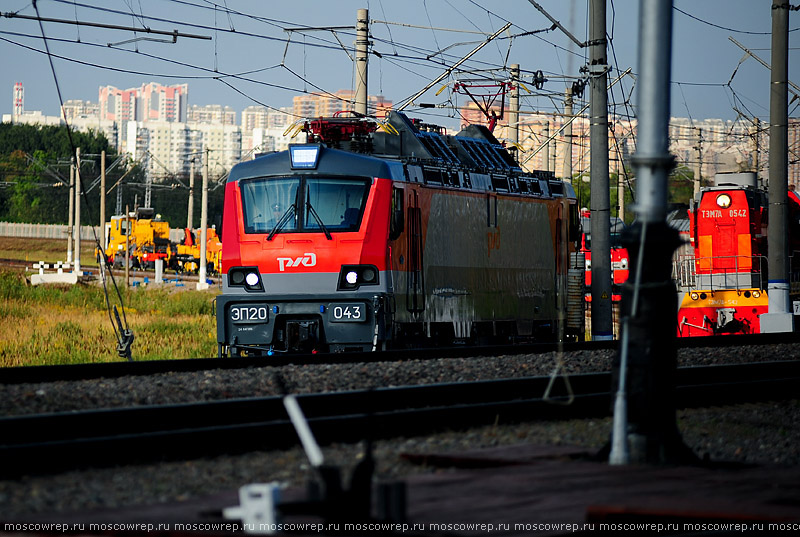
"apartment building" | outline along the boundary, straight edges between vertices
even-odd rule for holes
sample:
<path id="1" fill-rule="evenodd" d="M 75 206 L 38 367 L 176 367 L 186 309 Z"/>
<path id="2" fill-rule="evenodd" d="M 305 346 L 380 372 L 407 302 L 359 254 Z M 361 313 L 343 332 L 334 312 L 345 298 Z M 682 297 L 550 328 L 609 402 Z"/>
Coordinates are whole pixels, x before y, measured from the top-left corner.
<path id="1" fill-rule="evenodd" d="M 193 105 L 189 107 L 187 115 L 187 123 L 203 123 L 212 124 L 217 123 L 225 125 L 237 125 L 237 115 L 235 110 L 229 106 L 215 105 L 207 105 L 201 106 L 197 105 Z"/>
<path id="2" fill-rule="evenodd" d="M 153 177 L 188 174 L 189 162 L 208 146 L 212 175 L 225 173 L 236 163 L 260 153 L 285 150 L 291 142 L 305 141 L 301 135 L 292 140 L 283 133 L 297 119 L 330 116 L 342 110 L 352 110 L 355 93 L 349 90 L 341 90 L 333 94 L 314 93 L 294 96 L 292 106 L 279 109 L 256 106 L 245 107 L 238 125 L 234 109 L 223 105 L 188 106 L 188 85 L 164 86 L 154 82 L 135 88 L 123 90 L 109 86 L 99 87 L 99 103 L 79 100 L 66 100 L 62 112 L 76 129 L 102 131 L 114 147 L 138 160 L 149 154 Z M 678 164 L 705 178 L 713 177 L 715 173 L 757 169 L 762 181 L 768 178 L 769 129 L 767 123 L 712 119 L 670 118 L 670 148 Z M 566 125 L 569 119 L 558 113 L 541 114 L 522 113 L 518 124 L 519 157 L 524 169 L 548 169 L 563 177 L 567 174 L 588 176 L 590 168 L 590 139 L 588 118 L 576 117 L 571 120 L 572 138 L 567 137 Z M 630 156 L 635 153 L 636 120 L 611 116 L 609 134 L 609 160 L 611 174 L 630 166 Z M 24 88 L 18 82 L 14 86 L 14 114 L 3 116 L 3 121 L 57 126 L 64 118 L 44 116 L 41 112 L 24 111 Z M 789 118 L 789 184 L 800 189 L 800 118 Z M 458 111 L 464 123 L 488 124 L 487 118 L 473 102 Z M 368 96 L 368 109 L 380 118 L 393 104 L 379 94 Z M 507 110 L 493 132 L 496 137 L 511 147 Z M 567 142 L 571 142 L 571 162 L 566 162 Z"/>

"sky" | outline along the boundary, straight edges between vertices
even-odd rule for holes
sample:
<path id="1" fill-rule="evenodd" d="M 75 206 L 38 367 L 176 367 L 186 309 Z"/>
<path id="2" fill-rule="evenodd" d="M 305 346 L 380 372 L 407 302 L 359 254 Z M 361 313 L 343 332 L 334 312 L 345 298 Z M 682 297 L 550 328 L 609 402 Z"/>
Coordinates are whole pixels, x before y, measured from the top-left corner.
<path id="1" fill-rule="evenodd" d="M 98 88 L 108 85 L 127 90 L 153 81 L 166 85 L 188 83 L 190 105 L 228 105 L 239 113 L 249 105 L 290 106 L 294 96 L 317 91 L 333 92 L 354 87 L 354 67 L 351 58 L 357 9 L 368 8 L 372 44 L 368 67 L 368 93 L 383 95 L 398 105 L 411 97 L 510 21 L 510 27 L 405 109 L 409 115 L 446 126 L 457 123 L 454 107 L 465 105 L 471 97 L 455 89 L 457 81 L 479 95 L 498 95 L 497 82 L 508 80 L 508 65 L 519 64 L 523 74 L 522 111 L 562 111 L 564 89 L 585 76 L 580 69 L 587 64 L 588 50 L 577 45 L 528 0 L 279 0 L 37 0 L 39 17 L 121 26 L 117 29 L 23 19 L 7 15 L 37 16 L 31 0 L 3 0 L 0 9 L 0 114 L 11 114 L 14 82 L 24 83 L 26 109 L 59 115 L 59 98 L 98 101 Z M 729 39 L 733 38 L 769 64 L 770 60 L 771 0 L 674 0 L 670 114 L 675 117 L 735 119 L 769 118 L 769 71 Z M 607 0 L 608 55 L 612 80 L 629 68 L 633 71 L 614 86 L 609 96 L 611 111 L 622 115 L 635 114 L 639 0 Z M 538 4 L 581 42 L 588 40 L 588 0 L 539 0 Z M 800 82 L 800 12 L 792 11 L 789 17 L 789 81 Z M 172 36 L 130 30 L 135 27 L 180 34 L 174 42 Z M 538 89 L 532 82 L 538 70 L 547 80 Z M 800 116 L 797 100 L 789 106 L 790 116 Z M 435 104 L 436 108 L 418 108 L 419 103 Z M 49 47 L 53 69 L 44 50 Z M 589 90 L 582 97 L 588 104 Z"/>

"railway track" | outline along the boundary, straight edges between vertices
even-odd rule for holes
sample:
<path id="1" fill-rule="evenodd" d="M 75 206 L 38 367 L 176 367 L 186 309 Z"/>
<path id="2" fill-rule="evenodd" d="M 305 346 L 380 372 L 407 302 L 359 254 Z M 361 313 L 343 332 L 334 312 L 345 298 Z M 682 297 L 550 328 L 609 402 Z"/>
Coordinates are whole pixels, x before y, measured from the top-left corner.
<path id="1" fill-rule="evenodd" d="M 276 355 L 268 358 L 254 357 L 182 359 L 133 362 L 121 362 L 43 366 L 29 366 L 0 369 L 0 384 L 33 383 L 149 375 L 164 373 L 196 372 L 218 369 L 240 369 L 258 367 L 279 367 L 287 365 L 316 365 L 358 363 L 391 362 L 413 359 L 422 360 L 445 358 L 465 358 L 519 354 L 538 354 L 559 351 L 566 353 L 580 351 L 594 351 L 617 348 L 619 341 L 595 341 L 562 344 L 525 344 L 485 347 L 460 347 L 386 351 L 378 353 L 362 352 L 335 354 L 308 354 Z M 677 340 L 678 348 L 712 347 L 717 348 L 740 346 L 800 343 L 800 333 L 766 334 L 685 338 Z"/>
<path id="2" fill-rule="evenodd" d="M 54 473 L 73 469 L 176 460 L 260 450 L 288 448 L 298 443 L 297 435 L 286 412 L 282 396 L 197 403 L 85 411 L 0 418 L 0 457 L 3 461 L 0 477 L 12 478 L 30 474 Z M 319 444 L 421 435 L 497 423 L 609 416 L 611 373 L 595 373 L 569 376 L 569 390 L 563 378 L 552 383 L 548 377 L 540 377 L 388 388 L 295 396 Z M 776 400 L 796 397 L 796 387 L 800 377 L 800 360 L 739 365 L 679 368 L 677 384 L 678 405 L 683 408 L 711 406 L 752 401 Z"/>

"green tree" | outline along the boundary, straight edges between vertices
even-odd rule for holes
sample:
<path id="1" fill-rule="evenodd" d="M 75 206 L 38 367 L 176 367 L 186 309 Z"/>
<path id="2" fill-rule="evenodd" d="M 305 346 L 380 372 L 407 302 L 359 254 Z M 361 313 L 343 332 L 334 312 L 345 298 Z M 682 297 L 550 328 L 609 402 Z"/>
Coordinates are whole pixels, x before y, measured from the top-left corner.
<path id="1" fill-rule="evenodd" d="M 88 188 L 89 180 L 99 173 L 100 153 L 106 150 L 107 162 L 115 158 L 115 151 L 101 132 L 69 132 L 62 126 L 21 125 L 2 123 L 0 127 L 0 180 L 5 188 L 0 189 L 0 220 L 34 223 L 65 224 L 68 220 L 69 188 L 69 164 L 75 153 L 74 147 L 81 147 L 81 174 L 86 173 L 83 183 L 84 188 Z M 81 218 L 81 224 L 94 224 L 99 210 L 99 196 L 87 197 L 88 202 Z M 121 168 L 107 179 L 112 182 L 125 171 Z"/>

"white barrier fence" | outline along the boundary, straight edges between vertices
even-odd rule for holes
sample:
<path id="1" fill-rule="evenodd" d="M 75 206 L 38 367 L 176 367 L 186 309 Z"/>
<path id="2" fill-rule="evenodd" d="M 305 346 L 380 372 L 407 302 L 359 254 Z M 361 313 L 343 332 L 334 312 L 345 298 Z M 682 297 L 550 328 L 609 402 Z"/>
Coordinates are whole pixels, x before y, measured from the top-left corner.
<path id="1" fill-rule="evenodd" d="M 0 236 L 10 237 L 61 239 L 67 240 L 68 235 L 68 225 L 39 224 L 0 222 Z M 81 226 L 81 241 L 85 240 L 94 241 L 95 237 L 92 226 Z M 184 238 L 184 229 L 170 229 L 170 240 L 173 242 L 182 242 Z M 103 240 L 103 234 L 96 225 L 93 229 L 97 232 L 97 236 Z"/>

